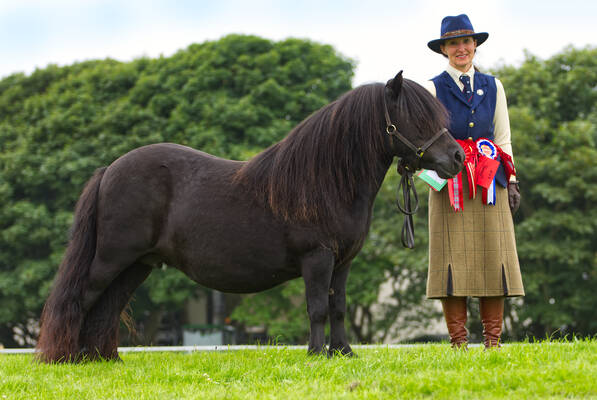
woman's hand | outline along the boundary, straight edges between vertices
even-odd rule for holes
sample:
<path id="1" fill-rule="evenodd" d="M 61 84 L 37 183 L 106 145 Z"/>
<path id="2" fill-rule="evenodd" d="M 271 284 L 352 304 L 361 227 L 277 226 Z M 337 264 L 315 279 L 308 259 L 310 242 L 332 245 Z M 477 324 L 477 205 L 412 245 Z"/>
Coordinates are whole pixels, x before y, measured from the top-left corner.
<path id="1" fill-rule="evenodd" d="M 508 194 L 509 204 L 512 214 L 514 214 L 518 209 L 520 205 L 520 201 L 521 197 L 518 184 L 517 182 L 509 182 L 508 185 Z"/>

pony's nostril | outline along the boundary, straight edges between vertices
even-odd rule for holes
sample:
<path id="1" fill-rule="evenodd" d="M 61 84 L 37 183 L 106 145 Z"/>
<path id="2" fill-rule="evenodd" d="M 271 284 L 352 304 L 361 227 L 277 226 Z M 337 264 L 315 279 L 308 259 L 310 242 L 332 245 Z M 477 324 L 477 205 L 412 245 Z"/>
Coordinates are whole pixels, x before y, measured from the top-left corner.
<path id="1" fill-rule="evenodd" d="M 458 149 L 455 154 L 455 156 L 454 156 L 456 161 L 462 163 L 464 162 L 464 158 L 465 158 L 464 152 L 460 149 Z"/>

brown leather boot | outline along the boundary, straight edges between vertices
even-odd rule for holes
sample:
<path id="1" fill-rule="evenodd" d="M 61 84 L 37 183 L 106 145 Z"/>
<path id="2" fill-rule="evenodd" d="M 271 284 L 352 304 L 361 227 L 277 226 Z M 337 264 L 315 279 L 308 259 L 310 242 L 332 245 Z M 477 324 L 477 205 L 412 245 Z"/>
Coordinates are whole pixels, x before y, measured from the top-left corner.
<path id="1" fill-rule="evenodd" d="M 450 297 L 441 299 L 443 311 L 450 337 L 450 341 L 453 348 L 466 348 L 467 342 L 467 330 L 465 326 L 467 319 L 467 301 L 466 297 Z"/>
<path id="2" fill-rule="evenodd" d="M 504 305 L 504 297 L 482 297 L 480 300 L 480 312 L 483 325 L 484 344 L 486 349 L 500 347 L 500 338 L 502 330 Z"/>

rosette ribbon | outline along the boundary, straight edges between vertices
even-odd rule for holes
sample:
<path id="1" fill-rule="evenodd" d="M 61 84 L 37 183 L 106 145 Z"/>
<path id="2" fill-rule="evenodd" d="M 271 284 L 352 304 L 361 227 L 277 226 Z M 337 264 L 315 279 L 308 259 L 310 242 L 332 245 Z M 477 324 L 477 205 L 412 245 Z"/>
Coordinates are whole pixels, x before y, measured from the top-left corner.
<path id="1" fill-rule="evenodd" d="M 477 161 L 477 156 L 478 152 L 474 141 L 469 139 L 467 140 L 455 140 L 460 144 L 463 149 L 465 154 L 464 169 L 466 172 L 469 184 L 469 199 L 475 198 L 476 194 L 475 176 L 475 172 Z M 449 196 L 451 204 L 455 211 L 463 210 L 463 193 L 462 170 L 454 178 L 448 179 Z"/>
<path id="2" fill-rule="evenodd" d="M 486 204 L 495 205 L 496 200 L 495 187 L 495 176 L 500 163 L 503 165 L 507 180 L 508 182 L 511 176 L 516 174 L 513 162 L 512 157 L 506 153 L 497 145 L 490 140 L 485 138 L 481 138 L 475 141 L 471 139 L 463 140 L 455 140 L 460 144 L 463 149 L 465 154 L 464 169 L 466 173 L 469 185 L 469 199 L 476 198 L 476 185 L 482 186 L 482 201 Z M 463 209 L 463 174 L 461 170 L 454 178 L 448 179 L 447 183 L 449 194 L 450 203 L 456 212 Z"/>
<path id="3" fill-rule="evenodd" d="M 482 202 L 489 205 L 495 205 L 496 200 L 495 189 L 495 175 L 499 166 L 497 146 L 490 140 L 485 138 L 480 138 L 474 143 L 478 151 L 478 166 L 482 166 L 482 169 L 477 176 L 476 183 L 483 187 L 482 194 Z"/>

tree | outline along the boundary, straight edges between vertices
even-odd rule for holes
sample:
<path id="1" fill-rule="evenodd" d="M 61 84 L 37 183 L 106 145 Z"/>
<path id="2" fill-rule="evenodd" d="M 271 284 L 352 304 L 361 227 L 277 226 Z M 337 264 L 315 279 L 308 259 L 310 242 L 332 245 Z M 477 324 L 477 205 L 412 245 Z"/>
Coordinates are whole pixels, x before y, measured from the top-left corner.
<path id="1" fill-rule="evenodd" d="M 35 339 L 34 324 L 39 315 L 64 249 L 75 203 L 84 184 L 97 167 L 108 164 L 129 150 L 146 144 L 167 141 L 188 145 L 221 157 L 245 159 L 283 136 L 307 115 L 349 90 L 353 69 L 352 61 L 336 53 L 332 47 L 298 39 L 291 39 L 275 42 L 253 36 L 229 35 L 219 40 L 194 44 L 170 57 L 144 58 L 125 63 L 112 60 L 90 61 L 62 67 L 50 65 L 29 75 L 15 74 L 0 80 L 0 291 L 0 342 L 15 346 L 11 333 L 17 327 L 29 343 Z M 196 293 L 196 285 L 176 270 L 164 266 L 165 271 L 156 271 L 137 293 L 133 309 L 137 318 L 148 318 L 147 311 L 181 306 L 188 297 Z"/>

